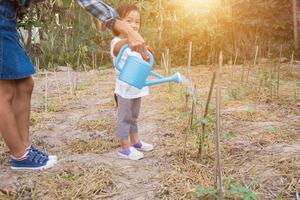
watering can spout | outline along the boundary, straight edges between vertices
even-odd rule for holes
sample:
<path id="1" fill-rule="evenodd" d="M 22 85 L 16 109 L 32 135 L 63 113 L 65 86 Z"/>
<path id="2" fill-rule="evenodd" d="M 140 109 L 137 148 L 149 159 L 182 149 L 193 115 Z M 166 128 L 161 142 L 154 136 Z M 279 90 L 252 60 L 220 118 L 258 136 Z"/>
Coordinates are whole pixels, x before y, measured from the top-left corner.
<path id="1" fill-rule="evenodd" d="M 149 86 L 159 84 L 168 82 L 172 82 L 181 83 L 182 81 L 182 80 L 181 76 L 179 72 L 175 73 L 174 75 L 167 77 L 158 78 L 153 80 L 146 81 L 145 86 Z"/>

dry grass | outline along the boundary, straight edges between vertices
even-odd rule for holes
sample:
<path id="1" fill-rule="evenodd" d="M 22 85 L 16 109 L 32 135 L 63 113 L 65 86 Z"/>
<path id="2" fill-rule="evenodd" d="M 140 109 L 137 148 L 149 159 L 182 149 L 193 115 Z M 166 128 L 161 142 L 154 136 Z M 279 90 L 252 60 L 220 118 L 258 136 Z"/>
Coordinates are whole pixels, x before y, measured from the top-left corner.
<path id="1" fill-rule="evenodd" d="M 115 148 L 119 147 L 119 143 L 115 137 L 116 136 L 112 136 L 112 137 L 99 138 L 91 140 L 86 141 L 84 140 L 77 140 L 67 145 L 66 150 L 69 152 L 81 154 L 86 153 L 95 153 L 100 154 L 108 152 L 113 149 L 117 149 Z"/>
<path id="2" fill-rule="evenodd" d="M 15 194 L 11 194 L 9 198 L 13 199 L 82 199 L 101 199 L 108 198 L 117 194 L 118 190 L 116 185 L 113 179 L 115 173 L 109 166 L 99 163 L 101 164 L 92 163 L 88 165 L 80 163 L 72 163 L 72 167 L 70 166 L 60 170 L 56 171 L 55 175 L 50 172 L 39 174 L 29 174 L 25 175 L 20 178 L 20 186 L 19 191 Z M 29 183 L 28 180 L 32 180 Z"/>
<path id="3" fill-rule="evenodd" d="M 82 131 L 86 131 L 88 132 L 97 130 L 99 131 L 108 130 L 110 132 L 115 129 L 115 122 L 110 119 L 101 119 L 97 120 L 92 120 L 80 121 L 78 124 L 78 128 L 82 130 Z"/>
<path id="4" fill-rule="evenodd" d="M 0 136 L 0 165 L 2 165 L 5 161 L 9 160 L 6 158 L 8 157 L 7 153 L 7 149 L 5 145 L 4 141 Z"/>
<path id="5" fill-rule="evenodd" d="M 252 108 L 249 108 L 249 110 L 242 111 L 236 112 L 232 112 L 230 115 L 230 117 L 234 118 L 236 120 L 244 121 L 257 122 L 264 121 L 268 119 L 269 115 L 270 114 L 262 111 L 258 111 Z"/>

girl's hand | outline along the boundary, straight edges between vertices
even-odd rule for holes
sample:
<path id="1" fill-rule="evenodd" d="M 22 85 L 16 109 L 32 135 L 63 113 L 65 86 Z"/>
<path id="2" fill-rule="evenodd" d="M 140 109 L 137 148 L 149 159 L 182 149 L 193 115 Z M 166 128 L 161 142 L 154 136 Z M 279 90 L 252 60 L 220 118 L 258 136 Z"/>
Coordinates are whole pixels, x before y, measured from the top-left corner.
<path id="1" fill-rule="evenodd" d="M 153 48 L 151 48 L 147 45 L 145 46 L 148 52 L 149 51 L 154 57 L 154 51 L 151 49 Z M 144 58 L 145 61 L 150 62 L 150 57 L 149 56 L 146 58 Z"/>
<path id="2" fill-rule="evenodd" d="M 150 46 L 146 45 L 146 47 L 147 51 L 148 51 L 153 55 L 154 55 L 154 51 L 153 50 Z"/>

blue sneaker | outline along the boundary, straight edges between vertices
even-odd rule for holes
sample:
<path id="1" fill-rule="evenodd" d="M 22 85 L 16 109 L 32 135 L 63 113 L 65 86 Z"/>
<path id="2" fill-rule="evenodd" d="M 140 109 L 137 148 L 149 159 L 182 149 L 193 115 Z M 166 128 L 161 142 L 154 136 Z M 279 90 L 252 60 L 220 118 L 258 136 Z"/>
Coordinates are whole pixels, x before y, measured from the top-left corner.
<path id="1" fill-rule="evenodd" d="M 36 152 L 37 151 L 28 150 L 28 154 L 26 156 L 23 160 L 17 160 L 12 158 L 10 162 L 12 171 L 13 170 L 40 170 L 47 169 L 54 166 L 54 163 L 50 161 L 49 160 L 49 159 Z"/>
<path id="2" fill-rule="evenodd" d="M 43 156 L 47 158 L 47 159 L 55 164 L 57 163 L 57 156 L 55 155 L 48 155 L 48 154 L 43 152 L 31 145 L 29 149 L 37 153 L 42 155 Z"/>

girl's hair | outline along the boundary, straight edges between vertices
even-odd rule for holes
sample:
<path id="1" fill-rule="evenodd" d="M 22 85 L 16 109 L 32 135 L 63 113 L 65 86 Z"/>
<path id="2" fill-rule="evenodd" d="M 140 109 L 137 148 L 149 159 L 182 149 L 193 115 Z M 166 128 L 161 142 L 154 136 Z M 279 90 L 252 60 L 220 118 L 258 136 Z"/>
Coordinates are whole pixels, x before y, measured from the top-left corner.
<path id="1" fill-rule="evenodd" d="M 124 4 L 120 6 L 116 9 L 116 11 L 117 13 L 121 19 L 125 18 L 130 12 L 135 11 L 140 12 L 138 8 L 136 8 L 138 7 L 132 4 Z M 113 34 L 116 36 L 118 36 L 121 34 L 115 30 L 113 30 Z"/>

